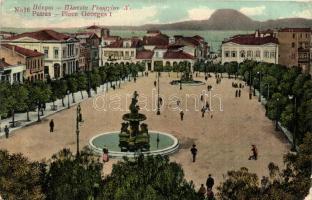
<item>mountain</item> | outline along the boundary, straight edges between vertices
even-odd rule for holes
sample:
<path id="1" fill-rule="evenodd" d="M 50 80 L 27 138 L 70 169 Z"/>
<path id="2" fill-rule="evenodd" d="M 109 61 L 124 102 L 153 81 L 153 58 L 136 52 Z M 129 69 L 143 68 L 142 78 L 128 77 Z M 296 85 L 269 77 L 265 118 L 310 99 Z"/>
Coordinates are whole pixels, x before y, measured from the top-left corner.
<path id="1" fill-rule="evenodd" d="M 205 20 L 194 20 L 178 22 L 174 23 L 162 24 L 148 24 L 140 26 L 105 26 L 108 28 L 114 30 L 133 30 L 131 31 L 140 30 L 156 29 L 163 30 L 245 30 L 266 29 L 270 29 L 286 27 L 296 27 L 307 28 L 312 27 L 312 19 L 296 18 L 289 18 L 261 21 L 252 20 L 252 19 L 236 10 L 232 9 L 219 9 L 212 14 L 209 19 Z M 74 32 L 80 29 L 82 29 L 85 27 L 79 27 L 75 28 L 54 28 L 62 32 Z M 16 32 L 24 32 L 16 28 L 7 28 L 2 27 L 1 30 L 8 30 L 13 31 L 16 29 Z M 35 28 L 38 30 L 43 28 Z"/>
<path id="2" fill-rule="evenodd" d="M 108 28 L 115 29 L 120 29 L 143 30 L 151 29 L 170 30 L 246 30 L 265 29 L 269 29 L 285 27 L 302 27 L 306 28 L 308 27 L 312 27 L 312 20 L 308 19 L 300 18 L 288 18 L 272 20 L 262 21 L 264 22 L 254 20 L 236 10 L 230 9 L 219 9 L 214 12 L 209 19 L 205 20 L 195 20 L 179 22 L 167 24 L 147 24 L 142 26 L 130 27 L 112 26 Z"/>

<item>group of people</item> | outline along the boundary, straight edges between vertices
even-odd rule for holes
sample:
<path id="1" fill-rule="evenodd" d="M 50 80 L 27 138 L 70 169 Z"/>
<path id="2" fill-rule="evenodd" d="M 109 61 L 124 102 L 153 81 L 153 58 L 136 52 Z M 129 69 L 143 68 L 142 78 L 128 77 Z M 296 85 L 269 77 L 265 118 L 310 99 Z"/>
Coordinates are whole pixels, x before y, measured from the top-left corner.
<path id="1" fill-rule="evenodd" d="M 241 97 L 241 90 L 239 89 L 235 91 L 235 97 Z"/>
<path id="2" fill-rule="evenodd" d="M 214 180 L 211 175 L 212 174 L 209 174 L 206 182 L 206 189 L 204 185 L 205 184 L 201 184 L 201 186 L 199 190 L 198 189 L 198 193 L 201 197 L 205 198 L 206 196 L 208 200 L 213 200 L 214 198 L 214 194 L 212 190 L 212 189 L 214 185 Z"/>

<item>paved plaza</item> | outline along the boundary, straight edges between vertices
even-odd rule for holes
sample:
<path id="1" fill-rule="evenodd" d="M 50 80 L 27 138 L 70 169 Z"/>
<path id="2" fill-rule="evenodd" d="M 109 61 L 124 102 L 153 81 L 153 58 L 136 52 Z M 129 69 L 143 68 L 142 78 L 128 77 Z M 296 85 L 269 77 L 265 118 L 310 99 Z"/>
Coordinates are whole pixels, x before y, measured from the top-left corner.
<path id="1" fill-rule="evenodd" d="M 80 146 L 88 145 L 89 139 L 93 136 L 108 131 L 120 130 L 123 114 L 128 112 L 128 107 L 131 101 L 131 96 L 135 90 L 139 93 L 139 103 L 142 113 L 146 115 L 149 130 L 156 130 L 169 133 L 178 138 L 181 144 L 179 151 L 171 156 L 171 160 L 180 163 L 184 169 L 186 178 L 194 181 L 196 187 L 205 182 L 209 172 L 214 177 L 217 185 L 223 180 L 223 175 L 229 170 L 246 167 L 252 172 L 256 172 L 260 177 L 268 174 L 267 165 L 272 161 L 282 167 L 283 157 L 290 147 L 281 132 L 274 132 L 274 123 L 265 117 L 265 109 L 254 96 L 250 101 L 248 97 L 249 88 L 245 85 L 240 98 L 235 98 L 235 90 L 232 86 L 232 82 L 239 82 L 238 80 L 223 78 L 221 83 L 217 85 L 214 77 L 208 79 L 206 85 L 196 86 L 184 86 L 181 91 L 178 86 L 169 85 L 170 80 L 177 79 L 176 73 L 171 73 L 170 79 L 167 73 L 162 73 L 160 80 L 160 91 L 163 101 L 161 115 L 156 115 L 155 104 L 158 89 L 154 87 L 155 73 L 150 73 L 149 77 L 141 77 L 135 82 L 123 83 L 120 89 L 110 90 L 106 93 L 99 94 L 82 102 L 81 105 L 84 122 L 80 125 Z M 75 123 L 76 107 L 71 107 L 46 118 L 41 122 L 17 130 L 9 139 L 0 138 L 0 148 L 7 149 L 11 152 L 21 152 L 33 160 L 47 159 L 64 147 L 69 148 L 75 153 L 76 147 Z M 208 101 L 212 110 L 202 118 L 200 110 L 202 106 L 200 95 L 202 91 L 206 92 Z M 257 146 L 259 154 L 258 161 L 248 160 L 252 143 Z M 192 163 L 190 149 L 193 144 L 197 144 L 198 155 L 196 162 Z M 49 119 L 54 119 L 55 127 L 55 133 L 49 133 Z M 105 167 L 105 174 L 109 173 L 112 165 L 116 160 L 112 159 Z M 184 120 L 180 121 L 180 108 L 184 111 Z M 207 93 L 207 85 L 212 85 L 212 93 Z M 177 98 L 182 98 L 180 107 L 176 105 Z M 196 79 L 204 81 L 202 76 Z"/>

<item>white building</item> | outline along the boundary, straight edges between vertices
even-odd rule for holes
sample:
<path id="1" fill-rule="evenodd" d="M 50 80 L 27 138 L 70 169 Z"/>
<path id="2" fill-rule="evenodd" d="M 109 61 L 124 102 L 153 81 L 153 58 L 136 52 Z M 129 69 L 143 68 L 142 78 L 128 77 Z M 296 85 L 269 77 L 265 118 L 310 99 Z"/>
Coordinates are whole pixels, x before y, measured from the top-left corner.
<path id="1" fill-rule="evenodd" d="M 0 61 L 0 81 L 7 81 L 11 84 L 15 83 L 13 82 L 23 83 L 23 79 L 26 68 L 26 66 L 22 64 L 11 65 L 7 63 L 6 63 L 4 58 L 3 57 Z"/>
<path id="2" fill-rule="evenodd" d="M 257 32 L 254 34 L 238 35 L 231 38 L 227 40 L 223 41 L 221 49 L 222 53 L 221 60 L 222 58 L 222 64 L 230 62 L 235 62 L 240 63 L 246 60 L 254 60 L 260 62 L 274 63 L 277 64 L 278 62 L 278 42 L 277 38 L 276 38 L 271 35 L 266 35 L 260 34 Z"/>
<path id="3" fill-rule="evenodd" d="M 11 37 L 4 41 L 13 45 L 19 46 L 25 48 L 37 51 L 45 54 L 44 63 L 44 72 L 45 76 L 48 76 L 53 79 L 60 78 L 67 74 L 71 74 L 77 71 L 79 66 L 78 57 L 79 59 L 79 41 L 75 38 L 73 38 L 65 34 L 61 33 L 51 30 L 42 30 L 40 31 L 32 32 L 28 32 L 16 35 Z"/>

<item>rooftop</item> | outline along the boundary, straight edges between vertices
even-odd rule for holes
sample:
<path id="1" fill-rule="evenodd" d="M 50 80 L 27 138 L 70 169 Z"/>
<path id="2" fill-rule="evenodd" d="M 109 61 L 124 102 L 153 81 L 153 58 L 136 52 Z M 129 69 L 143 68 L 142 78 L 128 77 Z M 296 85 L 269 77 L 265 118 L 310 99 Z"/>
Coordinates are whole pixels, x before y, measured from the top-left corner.
<path id="1" fill-rule="evenodd" d="M 163 58 L 164 56 L 164 59 L 193 59 L 195 58 L 191 55 L 182 51 L 182 50 L 178 51 L 168 51 L 164 54 Z"/>
<path id="2" fill-rule="evenodd" d="M 311 28 L 283 28 L 278 30 L 280 32 L 311 32 L 312 31 Z"/>
<path id="3" fill-rule="evenodd" d="M 37 40 L 46 41 L 56 41 L 54 40 L 61 41 L 69 40 L 70 36 L 62 33 L 57 32 L 53 30 L 41 30 L 39 31 L 31 32 L 27 32 L 20 34 L 15 35 L 6 39 L 11 40 L 13 40 L 25 37 L 28 37 L 33 38 Z"/>
<path id="4" fill-rule="evenodd" d="M 29 57 L 34 57 L 43 56 L 44 54 L 37 51 L 34 51 L 30 49 L 28 49 L 21 47 L 13 45 L 7 44 L 1 44 L 1 47 L 4 47 L 11 50 L 11 51 L 15 50 L 14 51 L 24 56 Z"/>
<path id="5" fill-rule="evenodd" d="M 271 43 L 278 44 L 278 39 L 272 36 L 262 37 L 255 37 L 255 35 L 253 34 L 248 34 L 244 35 L 240 35 L 234 36 L 231 38 L 227 40 L 222 42 L 223 44 L 226 43 L 230 43 L 230 42 L 242 45 L 261 45 Z"/>
<path id="6" fill-rule="evenodd" d="M 154 52 L 150 50 L 140 50 L 142 51 L 137 51 L 136 58 L 137 59 L 152 59 L 152 58 L 154 54 Z"/>

